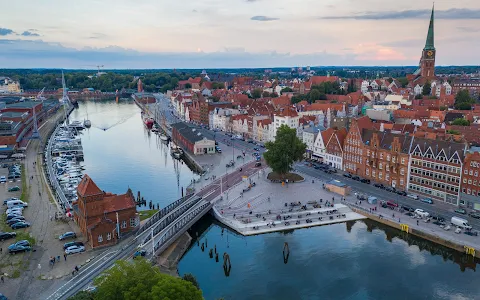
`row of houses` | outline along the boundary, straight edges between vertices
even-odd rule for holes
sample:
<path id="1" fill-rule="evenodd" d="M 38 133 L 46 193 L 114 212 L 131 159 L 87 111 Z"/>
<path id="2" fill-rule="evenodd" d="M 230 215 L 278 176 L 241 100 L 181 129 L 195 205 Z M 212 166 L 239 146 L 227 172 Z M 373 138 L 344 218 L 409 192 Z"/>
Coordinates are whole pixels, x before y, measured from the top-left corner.
<path id="1" fill-rule="evenodd" d="M 363 117 L 352 120 L 349 130 L 329 128 L 323 131 L 303 133 L 303 140 L 311 154 L 312 159 L 317 160 L 354 175 L 404 191 L 408 191 L 453 205 L 458 205 L 480 210 L 480 178 L 478 174 L 480 170 L 480 157 L 479 148 L 471 147 L 464 141 L 425 138 L 418 134 L 412 126 L 396 127 L 389 130 L 383 128 L 377 129 L 374 123 L 367 117 Z"/>

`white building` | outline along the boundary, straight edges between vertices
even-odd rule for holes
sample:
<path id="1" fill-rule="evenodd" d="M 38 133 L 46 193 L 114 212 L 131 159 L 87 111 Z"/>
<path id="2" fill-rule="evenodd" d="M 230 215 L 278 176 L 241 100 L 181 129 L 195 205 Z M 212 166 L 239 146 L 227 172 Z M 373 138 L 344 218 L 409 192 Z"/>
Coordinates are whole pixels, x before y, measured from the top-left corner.
<path id="1" fill-rule="evenodd" d="M 423 86 L 420 86 L 418 83 L 414 88 L 414 94 L 417 95 L 421 95 L 423 91 Z"/>
<path id="2" fill-rule="evenodd" d="M 369 81 L 365 80 L 363 80 L 361 86 L 361 92 L 364 94 L 368 92 L 368 89 L 370 85 Z"/>
<path id="3" fill-rule="evenodd" d="M 311 127 L 307 127 L 303 130 L 303 134 L 302 139 L 304 144 L 305 143 L 307 147 L 306 149 L 307 151 L 307 157 L 311 158 L 313 155 L 315 147 L 315 143 L 318 136 L 319 135 L 321 135 L 320 132 L 323 127 L 319 127 L 309 126 Z"/>
<path id="4" fill-rule="evenodd" d="M 285 108 L 284 110 L 279 113 L 274 115 L 273 132 L 271 138 L 273 140 L 275 139 L 276 133 L 278 129 L 281 125 L 286 125 L 291 128 L 297 129 L 299 126 L 299 121 L 300 117 L 296 111 L 292 109 L 288 108 Z"/>

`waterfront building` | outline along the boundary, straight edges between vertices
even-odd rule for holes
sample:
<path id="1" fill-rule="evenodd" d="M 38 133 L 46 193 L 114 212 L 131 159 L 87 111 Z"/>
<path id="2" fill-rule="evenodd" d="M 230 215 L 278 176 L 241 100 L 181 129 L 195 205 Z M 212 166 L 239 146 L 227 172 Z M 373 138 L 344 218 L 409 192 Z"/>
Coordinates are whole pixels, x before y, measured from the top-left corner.
<path id="1" fill-rule="evenodd" d="M 356 119 L 352 119 L 350 127 L 347 135 L 345 140 L 344 151 L 344 165 L 345 171 L 355 175 L 364 176 L 365 172 L 365 165 L 364 148 L 365 146 L 362 134 L 363 129 L 373 128 L 373 124 L 371 120 L 366 116 Z"/>
<path id="2" fill-rule="evenodd" d="M 136 209 L 136 205 L 132 191 L 128 188 L 127 193 L 120 195 L 105 192 L 100 189 L 86 173 L 78 185 L 77 190 L 78 200 L 73 203 L 74 218 L 84 236 L 91 247 L 95 248 L 113 245 L 125 234 L 134 230 L 139 226 L 140 222 Z"/>
<path id="3" fill-rule="evenodd" d="M 465 157 L 463 168 L 462 176 L 461 191 L 459 204 L 470 209 L 480 210 L 480 147 L 472 147 Z"/>
<path id="4" fill-rule="evenodd" d="M 410 157 L 408 187 L 409 191 L 423 195 L 427 197 L 454 205 L 458 205 L 463 163 L 466 144 L 460 143 L 422 138 L 415 137 L 414 141 L 410 149 Z"/>
<path id="5" fill-rule="evenodd" d="M 329 165 L 339 170 L 343 170 L 343 149 L 345 138 L 347 135 L 347 129 L 343 128 L 339 130 L 334 130 L 330 128 L 326 132 L 326 138 L 327 142 L 325 144 L 325 148 L 324 163 Z"/>
<path id="6" fill-rule="evenodd" d="M 365 172 L 363 177 L 382 184 L 386 186 L 390 186 L 398 190 L 407 191 L 409 152 L 414 136 L 407 134 L 396 134 L 385 131 L 379 131 L 368 129 L 363 129 L 362 134 L 362 140 L 364 141 L 363 152 L 361 162 L 365 162 Z"/>
<path id="7" fill-rule="evenodd" d="M 183 122 L 179 122 L 171 125 L 172 127 L 172 139 L 174 143 L 195 155 L 208 154 L 215 154 L 215 141 L 207 138 L 200 133 L 196 128 L 191 127 L 187 124 Z"/>

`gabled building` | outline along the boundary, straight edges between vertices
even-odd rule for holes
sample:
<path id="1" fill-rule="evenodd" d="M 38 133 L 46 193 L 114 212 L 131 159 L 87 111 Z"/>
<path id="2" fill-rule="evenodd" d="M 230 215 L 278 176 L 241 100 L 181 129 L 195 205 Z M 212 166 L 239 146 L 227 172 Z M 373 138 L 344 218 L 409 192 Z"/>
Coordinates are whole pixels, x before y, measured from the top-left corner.
<path id="1" fill-rule="evenodd" d="M 463 168 L 460 199 L 459 204 L 464 207 L 471 209 L 480 210 L 480 148 L 476 147 L 472 147 L 465 157 Z"/>
<path id="2" fill-rule="evenodd" d="M 332 134 L 328 137 L 328 141 L 326 142 L 325 147 L 326 151 L 324 157 L 324 163 L 329 165 L 336 169 L 343 170 L 343 150 L 345 138 L 347 135 L 347 130 L 344 128 L 339 130 L 333 130 Z"/>
<path id="3" fill-rule="evenodd" d="M 458 205 L 460 192 L 462 171 L 464 157 L 467 145 L 463 143 L 450 142 L 439 140 L 435 140 L 415 137 L 414 141 L 410 149 L 410 154 L 409 177 L 408 188 L 411 192 L 419 194 L 432 199 L 454 205 Z"/>
<path id="4" fill-rule="evenodd" d="M 78 199 L 73 205 L 74 218 L 84 236 L 91 247 L 94 248 L 113 245 L 126 233 L 135 230 L 140 223 L 139 217 L 136 210 L 136 205 L 132 191 L 128 189 L 126 194 L 118 195 L 102 191 L 93 181 L 88 175 L 84 175 L 77 188 L 77 193 Z"/>
<path id="5" fill-rule="evenodd" d="M 344 149 L 344 169 L 348 172 L 355 175 L 364 176 L 365 172 L 365 166 L 364 151 L 365 145 L 362 134 L 363 130 L 372 128 L 373 124 L 371 120 L 367 116 L 356 119 L 352 119 L 352 121 L 347 135 L 345 140 Z"/>

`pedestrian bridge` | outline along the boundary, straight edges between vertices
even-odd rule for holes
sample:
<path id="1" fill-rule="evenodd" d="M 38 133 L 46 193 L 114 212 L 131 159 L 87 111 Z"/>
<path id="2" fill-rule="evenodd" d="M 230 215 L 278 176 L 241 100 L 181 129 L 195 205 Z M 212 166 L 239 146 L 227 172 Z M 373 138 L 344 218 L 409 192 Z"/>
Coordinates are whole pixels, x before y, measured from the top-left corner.
<path id="1" fill-rule="evenodd" d="M 202 217 L 213 207 L 213 203 L 205 200 L 212 192 L 202 197 L 190 195 L 180 199 L 161 210 L 155 215 L 155 219 L 151 219 L 141 227 L 137 233 L 137 239 L 140 243 L 139 248 L 146 250 L 149 253 L 160 254 Z"/>

